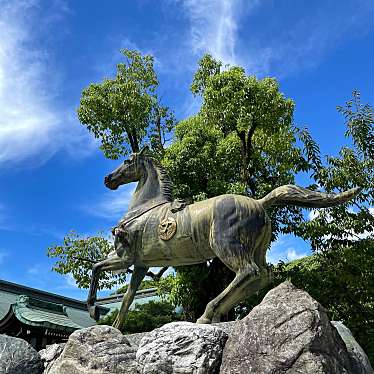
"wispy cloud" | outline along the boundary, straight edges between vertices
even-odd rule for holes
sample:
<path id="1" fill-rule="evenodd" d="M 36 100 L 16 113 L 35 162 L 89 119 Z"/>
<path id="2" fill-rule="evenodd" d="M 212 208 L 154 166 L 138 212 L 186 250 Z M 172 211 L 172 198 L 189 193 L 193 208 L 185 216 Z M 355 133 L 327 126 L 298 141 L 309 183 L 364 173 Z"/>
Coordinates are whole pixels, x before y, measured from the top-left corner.
<path id="1" fill-rule="evenodd" d="M 4 260 L 8 257 L 9 253 L 6 251 L 2 249 L 0 251 L 0 265 L 4 263 Z"/>
<path id="2" fill-rule="evenodd" d="M 287 254 L 286 256 L 287 260 L 291 261 L 305 257 L 307 254 L 304 252 L 297 252 L 297 250 L 293 248 L 288 248 L 287 250 Z"/>
<path id="3" fill-rule="evenodd" d="M 281 235 L 272 245 L 267 254 L 267 260 L 269 263 L 276 264 L 280 261 L 289 262 L 306 256 L 311 253 L 307 243 L 300 239 L 290 235 Z"/>
<path id="4" fill-rule="evenodd" d="M 338 239 L 340 239 L 345 238 L 345 239 L 354 241 L 363 239 L 367 238 L 372 235 L 373 235 L 373 233 L 369 231 L 365 231 L 361 233 L 357 233 L 353 230 L 349 231 L 350 230 L 345 230 L 345 231 L 342 235 L 340 232 L 338 236 L 329 234 L 323 236 L 323 239 L 326 240 L 336 237 Z M 316 209 L 312 209 L 309 213 L 307 218 L 311 221 L 319 217 L 321 211 Z M 351 213 L 357 213 L 358 209 L 353 208 L 355 207 L 351 207 L 347 209 Z M 326 219 L 328 223 L 334 221 L 331 215 L 327 215 Z M 374 217 L 374 207 L 369 207 L 368 210 L 370 214 Z"/>
<path id="5" fill-rule="evenodd" d="M 199 57 L 208 52 L 225 63 L 243 65 L 250 74 L 286 76 L 307 68 L 314 67 L 321 63 L 323 57 L 342 42 L 363 34 L 373 26 L 374 2 L 366 0 L 361 2 L 358 6 L 355 2 L 347 2 L 337 8 L 335 2 L 324 2 L 317 6 L 311 4 L 298 9 L 284 17 L 275 18 L 270 16 L 281 10 L 282 6 L 276 7 L 274 2 L 261 2 L 257 0 L 244 1 L 238 0 L 183 0 L 182 5 L 190 24 L 189 46 L 192 52 Z M 263 20 L 260 25 L 255 17 Z"/>
<path id="6" fill-rule="evenodd" d="M 259 1 L 253 1 L 247 2 L 246 7 L 244 7 L 244 2 L 240 0 L 219 0 L 221 1 L 211 0 L 204 1 L 196 0 L 184 0 L 183 6 L 190 20 L 190 44 L 194 53 L 200 55 L 205 53 L 209 53 L 227 64 L 238 64 L 238 57 L 236 53 L 236 46 L 239 21 L 244 9 L 248 9 L 248 5 L 252 7 L 256 6 Z"/>
<path id="7" fill-rule="evenodd" d="M 133 193 L 136 187 L 135 183 L 122 187 L 117 190 L 113 191 L 108 191 L 95 203 L 82 206 L 83 210 L 92 215 L 110 220 L 118 220 L 125 213 L 127 209 Z"/>
<path id="8" fill-rule="evenodd" d="M 27 285 L 41 290 L 79 299 L 85 299 L 87 295 L 87 290 L 79 289 L 74 279 L 71 274 L 63 275 L 57 273 L 51 270 L 51 263 L 43 262 L 33 264 L 27 269 L 25 274 L 21 276 L 12 279 L 13 282 Z"/>
<path id="9" fill-rule="evenodd" d="M 70 147 L 86 150 L 91 146 L 88 138 L 81 139 L 85 136 L 78 125 L 74 126 L 69 116 L 70 108 L 59 108 L 56 104 L 56 97 L 59 91 L 60 75 L 53 63 L 53 59 L 48 49 L 41 47 L 37 41 L 36 26 L 39 6 L 38 1 L 27 0 L 14 2 L 10 1 L 0 0 L 1 10 L 0 15 L 0 163 L 4 166 L 29 159 L 31 164 L 35 164 L 45 161 L 58 151 L 62 149 L 69 151 Z M 59 2 L 60 6 L 55 10 L 56 14 L 63 14 L 64 9 L 63 3 Z M 50 13 L 49 22 L 57 21 L 59 17 L 53 17 Z M 77 141 L 81 146 L 77 148 Z"/>

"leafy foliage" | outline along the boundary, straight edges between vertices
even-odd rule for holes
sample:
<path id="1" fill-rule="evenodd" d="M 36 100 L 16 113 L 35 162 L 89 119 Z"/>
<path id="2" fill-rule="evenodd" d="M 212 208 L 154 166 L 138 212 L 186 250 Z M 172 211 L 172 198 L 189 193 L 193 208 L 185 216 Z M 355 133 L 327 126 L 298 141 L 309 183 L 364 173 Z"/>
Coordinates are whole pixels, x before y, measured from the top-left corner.
<path id="1" fill-rule="evenodd" d="M 192 202 L 227 193 L 233 193 L 261 197 L 280 185 L 294 183 L 295 172 L 308 170 L 309 164 L 303 155 L 303 151 L 296 146 L 296 133 L 292 121 L 294 105 L 292 100 L 285 98 L 280 91 L 276 80 L 267 78 L 259 80 L 252 76 L 247 76 L 241 67 L 229 67 L 226 71 L 221 71 L 222 64 L 207 54 L 200 62 L 191 87 L 194 94 L 201 95 L 203 100 L 202 107 L 198 114 L 176 124 L 173 142 L 165 151 L 162 162 L 168 171 L 174 183 L 174 195 Z M 216 258 L 212 263 L 201 264 L 191 267 L 178 267 L 170 294 L 174 302 L 182 306 L 188 319 L 194 319 L 202 313 L 206 303 L 222 291 L 233 278 L 233 274 Z M 275 208 L 270 211 L 273 227 L 273 240 L 281 232 L 290 232 L 294 226 L 302 220 L 301 210 L 293 207 Z"/>
<path id="2" fill-rule="evenodd" d="M 222 67 L 222 63 L 207 55 L 202 58 L 193 79 L 191 91 L 202 98 L 202 107 L 197 114 L 178 123 L 175 127 L 173 143 L 164 150 L 165 136 L 174 129 L 175 120 L 168 108 L 161 105 L 156 93 L 158 83 L 151 56 L 143 56 L 135 51 L 124 50 L 125 63 L 117 65 L 117 77 L 90 86 L 83 91 L 78 114 L 80 120 L 101 142 L 101 148 L 107 157 L 112 158 L 138 151 L 141 143 L 148 142 L 169 173 L 174 183 L 174 195 L 192 202 L 226 193 L 235 193 L 260 198 L 279 185 L 294 183 L 295 174 L 301 171 L 311 173 L 313 183 L 310 188 L 322 188 L 327 191 L 342 191 L 357 186 L 361 187 L 361 192 L 351 205 L 334 207 L 318 211 L 311 220 L 305 220 L 300 209 L 291 207 L 275 208 L 268 212 L 272 220 L 274 240 L 279 233 L 293 233 L 309 241 L 316 254 L 307 258 L 275 267 L 275 284 L 290 278 L 295 285 L 306 290 L 326 307 L 331 318 L 345 322 L 370 356 L 374 359 L 373 316 L 374 170 L 374 142 L 373 107 L 361 103 L 359 92 L 355 91 L 351 100 L 337 110 L 345 117 L 346 135 L 351 141 L 352 146 L 343 147 L 338 156 L 321 157 L 319 146 L 306 129 L 298 129 L 293 123 L 294 103 L 280 92 L 277 81 L 271 78 L 259 79 L 247 75 L 241 67 Z M 163 278 L 157 286 L 160 292 L 168 296 L 173 305 L 183 306 L 185 319 L 194 320 L 201 315 L 207 302 L 219 293 L 234 276 L 217 258 L 207 263 L 195 266 L 177 268 L 176 275 Z M 69 234 L 62 245 L 49 248 L 49 256 L 59 258 L 54 269 L 63 274 L 71 272 L 81 287 L 88 287 L 90 261 L 99 261 L 110 252 L 110 244 L 97 238 L 85 239 Z M 129 332 L 145 331 L 176 318 L 173 307 L 166 303 L 159 305 L 139 306 L 129 314 L 125 330 Z M 236 317 L 242 316 L 261 300 L 266 290 L 235 308 Z M 108 277 L 101 280 L 101 286 L 110 287 L 114 281 Z M 296 145 L 297 139 L 303 141 L 303 150 Z M 88 256 L 88 262 L 77 256 Z"/>
<path id="3" fill-rule="evenodd" d="M 361 104 L 360 95 L 354 90 L 352 100 L 348 101 L 344 107 L 337 108 L 344 115 L 347 127 L 346 136 L 352 139 L 352 148 L 343 147 L 337 157 L 328 156 L 326 165 L 313 161 L 314 178 L 317 184 L 329 191 L 337 190 L 341 191 L 357 186 L 361 187 L 361 192 L 351 205 L 339 206 L 318 211 L 314 218 L 304 222 L 295 228 L 295 232 L 309 241 L 317 254 L 288 264 L 281 264 L 275 268 L 275 285 L 286 279 L 290 279 L 296 286 L 305 290 L 326 308 L 331 319 L 343 321 L 351 330 L 370 358 L 374 361 L 374 161 L 372 152 L 374 148 L 374 125 L 373 110 L 371 106 Z M 263 290 L 259 295 L 241 306 L 237 311 L 239 316 L 244 315 L 259 302 L 267 290 Z M 320 157 L 317 147 L 313 156 L 316 161 Z"/>
<path id="4" fill-rule="evenodd" d="M 151 301 L 144 304 L 137 304 L 134 309 L 129 311 L 126 317 L 122 330 L 125 333 L 133 333 L 150 331 L 167 323 L 180 320 L 179 316 L 175 311 L 174 306 L 170 303 L 166 301 Z M 119 311 L 117 310 L 105 317 L 98 322 L 99 324 L 112 325 Z"/>
<path id="5" fill-rule="evenodd" d="M 137 51 L 125 49 L 121 51 L 127 61 L 117 65 L 117 73 L 115 79 L 105 79 L 102 83 L 92 84 L 83 90 L 78 113 L 78 118 L 96 138 L 101 140 L 101 149 L 106 157 L 116 159 L 120 156 L 139 151 L 142 141 L 146 138 L 156 152 L 162 152 L 166 133 L 170 132 L 174 125 L 174 117 L 167 107 L 162 106 L 156 94 L 158 80 L 153 65 L 153 57 L 148 55 L 143 56 Z"/>
<path id="6" fill-rule="evenodd" d="M 52 269 L 60 274 L 71 274 L 79 288 L 88 288 L 90 284 L 91 270 L 94 263 L 104 260 L 113 249 L 112 243 L 110 242 L 101 235 L 84 238 L 72 230 L 64 237 L 62 245 L 55 245 L 48 248 L 47 256 L 58 259 Z M 110 288 L 117 284 L 125 282 L 125 274 L 112 276 L 109 272 L 100 274 L 99 289 Z"/>
<path id="7" fill-rule="evenodd" d="M 158 291 L 164 298 L 172 303 L 175 307 L 182 306 L 182 319 L 190 321 L 195 321 L 204 311 L 207 302 L 219 294 L 222 290 L 223 285 L 228 284 L 233 278 L 234 274 L 216 258 L 209 262 L 200 264 L 193 266 L 184 266 L 176 268 L 176 274 L 161 278 L 158 285 Z M 225 317 L 229 320 L 233 315 Z"/>
<path id="8" fill-rule="evenodd" d="M 361 246 L 360 241 L 366 238 L 374 239 L 374 160 L 372 153 L 374 146 L 374 123 L 373 110 L 371 106 L 361 104 L 359 94 L 355 91 L 352 99 L 347 102 L 345 107 L 338 107 L 339 112 L 344 115 L 347 127 L 346 136 L 350 136 L 353 144 L 351 148 L 343 147 L 337 157 L 328 156 L 326 165 L 314 166 L 314 178 L 317 184 L 329 192 L 335 190 L 342 191 L 357 186 L 362 189 L 360 194 L 353 202 L 353 206 L 346 205 L 334 207 L 318 211 L 314 219 L 305 222 L 295 230 L 297 234 L 310 241 L 314 250 L 334 250 L 340 248 Z"/>
<path id="9" fill-rule="evenodd" d="M 202 96 L 202 107 L 198 114 L 178 123 L 175 129 L 173 142 L 166 150 L 162 161 L 175 183 L 175 196 L 193 201 L 226 193 L 235 193 L 261 197 L 277 186 L 294 182 L 295 172 L 308 170 L 310 166 L 301 149 L 296 146 L 296 133 L 292 122 L 294 103 L 283 96 L 275 79 L 266 78 L 259 80 L 252 76 L 247 76 L 241 67 L 233 67 L 221 72 L 221 63 L 207 54 L 201 59 L 191 87 L 193 92 Z M 288 226 L 295 220 L 301 220 L 300 210 L 292 208 L 273 209 L 272 216 L 276 234 L 283 230 L 289 231 Z"/>

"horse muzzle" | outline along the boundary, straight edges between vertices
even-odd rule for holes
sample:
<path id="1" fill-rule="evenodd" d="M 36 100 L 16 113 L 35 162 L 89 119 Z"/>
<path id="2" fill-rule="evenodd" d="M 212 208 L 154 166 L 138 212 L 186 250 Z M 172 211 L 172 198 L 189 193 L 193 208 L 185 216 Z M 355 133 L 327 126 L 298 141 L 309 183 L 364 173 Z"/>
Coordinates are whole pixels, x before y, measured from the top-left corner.
<path id="1" fill-rule="evenodd" d="M 118 185 L 115 184 L 112 178 L 112 174 L 108 174 L 110 175 L 105 176 L 104 181 L 105 186 L 110 189 L 113 190 L 114 190 L 118 188 Z"/>

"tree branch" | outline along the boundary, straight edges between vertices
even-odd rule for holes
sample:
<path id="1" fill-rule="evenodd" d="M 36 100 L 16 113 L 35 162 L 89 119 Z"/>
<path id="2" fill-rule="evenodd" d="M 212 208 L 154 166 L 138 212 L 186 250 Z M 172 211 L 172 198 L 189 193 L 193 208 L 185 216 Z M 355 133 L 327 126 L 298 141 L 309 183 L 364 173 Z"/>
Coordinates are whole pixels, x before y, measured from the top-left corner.
<path id="1" fill-rule="evenodd" d="M 252 143 L 254 133 L 257 127 L 258 127 L 258 123 L 254 121 L 252 121 L 252 126 L 248 129 L 247 134 L 247 138 L 246 142 L 247 144 L 247 152 L 248 160 L 249 162 L 249 157 L 251 156 L 253 145 L 253 141 Z"/>
<path id="2" fill-rule="evenodd" d="M 147 276 L 151 277 L 154 281 L 158 281 L 166 271 L 168 268 L 168 266 L 161 268 L 159 272 L 155 274 L 152 272 L 147 272 L 146 275 Z M 132 274 L 133 272 L 133 270 L 129 268 L 125 271 L 128 273 Z"/>
<path id="3" fill-rule="evenodd" d="M 93 264 L 95 264 L 98 262 L 87 258 L 83 258 L 78 256 L 71 256 L 72 259 L 85 262 L 89 262 Z"/>

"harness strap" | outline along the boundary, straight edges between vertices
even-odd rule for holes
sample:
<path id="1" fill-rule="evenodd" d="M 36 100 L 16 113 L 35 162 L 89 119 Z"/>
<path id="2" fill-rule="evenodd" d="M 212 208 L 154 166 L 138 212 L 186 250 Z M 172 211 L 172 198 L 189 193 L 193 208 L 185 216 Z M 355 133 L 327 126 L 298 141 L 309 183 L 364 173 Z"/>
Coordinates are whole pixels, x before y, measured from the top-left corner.
<path id="1" fill-rule="evenodd" d="M 115 235 L 116 229 L 124 230 L 125 226 L 129 223 L 138 218 L 144 214 L 155 208 L 170 202 L 169 201 L 165 201 L 154 205 L 142 212 L 129 219 L 124 221 L 120 221 L 119 224 L 112 229 L 112 234 Z"/>

